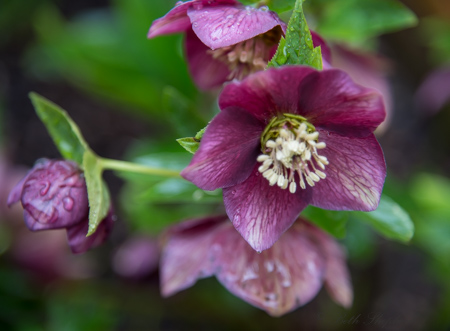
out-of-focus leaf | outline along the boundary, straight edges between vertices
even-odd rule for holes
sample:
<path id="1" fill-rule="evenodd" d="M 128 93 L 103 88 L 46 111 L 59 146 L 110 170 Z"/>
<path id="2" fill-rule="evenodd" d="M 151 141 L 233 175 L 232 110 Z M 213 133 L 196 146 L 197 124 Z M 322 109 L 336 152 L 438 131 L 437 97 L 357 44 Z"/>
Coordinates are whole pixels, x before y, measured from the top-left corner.
<path id="1" fill-rule="evenodd" d="M 272 10 L 276 12 L 280 13 L 293 9 L 295 4 L 295 0 L 270 0 L 266 1 L 266 3 L 269 7 Z"/>
<path id="2" fill-rule="evenodd" d="M 344 238 L 346 233 L 346 225 L 348 218 L 348 212 L 344 211 L 338 211 L 326 210 L 310 206 L 309 206 L 301 213 L 305 218 L 318 226 L 335 237 L 338 238 Z"/>
<path id="3" fill-rule="evenodd" d="M 398 30 L 413 26 L 417 23 L 417 19 L 414 13 L 399 1 L 395 0 L 327 0 L 323 2 L 323 13 L 319 16 L 317 30 L 323 37 L 349 43 L 353 42 L 355 43 L 364 41 L 368 38 L 375 37 L 381 34 Z"/>
<path id="4" fill-rule="evenodd" d="M 322 58 L 320 46 L 314 48 L 310 31 L 307 24 L 302 8 L 303 0 L 297 0 L 287 28 L 286 37 L 282 37 L 277 50 L 272 60 L 268 63 L 268 67 L 279 67 L 283 65 L 308 65 L 320 70 L 322 69 Z"/>
<path id="5" fill-rule="evenodd" d="M 107 215 L 110 204 L 110 198 L 108 190 L 102 179 L 103 169 L 101 165 L 101 160 L 92 152 L 89 151 L 84 154 L 83 162 L 84 174 L 87 188 L 89 203 L 89 225 L 88 236 L 94 233 L 100 223 L 105 217 Z"/>
<path id="6" fill-rule="evenodd" d="M 445 212 L 449 215 L 449 221 L 450 219 L 450 179 L 437 175 L 423 173 L 416 176 L 413 180 L 410 191 L 413 198 L 418 205 L 423 209 L 434 212 L 440 211 Z"/>
<path id="7" fill-rule="evenodd" d="M 181 138 L 177 139 L 177 142 L 185 149 L 189 152 L 193 154 L 198 150 L 201 140 L 205 131 L 206 131 L 206 127 L 196 133 L 195 137 L 191 137 Z"/>
<path id="8" fill-rule="evenodd" d="M 377 210 L 370 212 L 353 212 L 352 216 L 368 223 L 382 235 L 387 238 L 404 242 L 408 242 L 414 234 L 414 225 L 410 217 L 406 211 L 391 199 L 388 197 L 383 195 Z"/>
<path id="9" fill-rule="evenodd" d="M 348 221 L 346 225 L 346 235 L 343 241 L 344 244 L 347 248 L 349 260 L 360 265 L 365 266 L 371 264 L 375 256 L 376 252 L 376 240 L 375 235 L 370 226 L 365 223 L 358 220 L 351 216 Z"/>
<path id="10" fill-rule="evenodd" d="M 192 101 L 187 98 L 176 89 L 171 86 L 166 86 L 163 91 L 163 106 L 167 114 L 168 119 L 172 124 L 177 134 L 182 135 L 188 135 L 206 125 L 206 122 L 201 118 Z"/>
<path id="11" fill-rule="evenodd" d="M 34 19 L 34 25 L 37 37 L 37 45 L 29 51 L 25 59 L 25 64 L 28 70 L 37 77 L 48 79 L 58 79 L 62 77 L 79 88 L 93 95 L 107 100 L 116 107 L 129 111 L 137 111 L 161 119 L 164 115 L 162 98 L 164 86 L 171 85 L 193 101 L 198 93 L 189 76 L 180 46 L 181 35 L 159 37 L 148 41 L 146 34 L 153 20 L 165 14 L 173 4 L 167 1 L 115 0 L 111 10 L 94 10 L 67 23 L 56 8 L 49 5 L 41 9 Z"/>
<path id="12" fill-rule="evenodd" d="M 37 114 L 46 127 L 55 144 L 63 157 L 76 162 L 82 166 L 84 153 L 89 150 L 89 148 L 78 127 L 63 109 L 45 98 L 33 92 L 29 94 Z"/>
<path id="13" fill-rule="evenodd" d="M 424 42 L 430 46 L 431 56 L 435 62 L 440 63 L 447 63 L 450 56 L 450 22 L 446 20 L 434 18 L 425 18 L 421 23 L 422 30 Z"/>
<path id="14" fill-rule="evenodd" d="M 223 212 L 222 194 L 220 190 L 211 192 L 201 190 L 191 183 L 180 178 L 163 179 L 156 177 L 143 176 L 136 174 L 120 174 L 127 181 L 122 190 L 120 199 L 122 208 L 130 225 L 136 230 L 157 234 L 166 227 L 175 222 L 192 218 Z M 146 143 L 141 143 L 130 152 L 129 160 L 144 165 L 155 167 L 163 167 L 167 169 L 180 171 L 189 164 L 191 156 L 183 151 L 176 145 L 153 141 Z"/>

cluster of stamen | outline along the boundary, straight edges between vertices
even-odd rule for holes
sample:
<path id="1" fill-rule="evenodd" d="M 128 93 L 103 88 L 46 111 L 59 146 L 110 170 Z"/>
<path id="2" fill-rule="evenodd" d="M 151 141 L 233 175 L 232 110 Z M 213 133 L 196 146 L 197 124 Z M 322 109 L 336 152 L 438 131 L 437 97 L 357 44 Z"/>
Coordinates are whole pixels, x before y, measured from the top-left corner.
<path id="1" fill-rule="evenodd" d="M 273 46 L 277 44 L 281 33 L 275 30 L 257 36 L 234 45 L 208 51 L 214 59 L 216 59 L 224 63 L 228 66 L 230 73 L 227 79 L 231 80 L 236 79 L 240 80 L 253 73 L 259 71 L 264 70 L 270 58 Z"/>
<path id="2" fill-rule="evenodd" d="M 286 120 L 276 127 L 269 130 L 265 130 L 265 134 L 269 134 L 269 139 L 265 140 L 262 136 L 262 145 L 263 154 L 258 156 L 257 161 L 262 163 L 258 170 L 269 182 L 272 186 L 276 184 L 283 189 L 289 188 L 290 193 L 295 193 L 297 189 L 296 173 L 301 188 L 305 189 L 307 184 L 312 187 L 319 181 L 326 178 L 326 174 L 323 171 L 329 163 L 326 157 L 318 154 L 318 150 L 325 148 L 327 144 L 318 141 L 319 134 L 309 123 Z"/>

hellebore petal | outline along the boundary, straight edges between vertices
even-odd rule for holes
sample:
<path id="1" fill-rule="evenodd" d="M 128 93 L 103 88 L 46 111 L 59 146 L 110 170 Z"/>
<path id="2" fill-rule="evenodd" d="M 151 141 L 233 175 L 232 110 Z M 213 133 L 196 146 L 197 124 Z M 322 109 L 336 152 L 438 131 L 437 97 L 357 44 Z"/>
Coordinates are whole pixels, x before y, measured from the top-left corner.
<path id="1" fill-rule="evenodd" d="M 161 292 L 163 296 L 169 296 L 193 285 L 200 278 L 208 277 L 214 274 L 214 268 L 213 261 L 210 256 L 212 241 L 217 231 L 226 224 L 227 216 L 219 216 L 205 219 L 199 219 L 184 222 L 171 228 L 167 234 L 167 242 L 161 254 Z"/>
<path id="2" fill-rule="evenodd" d="M 225 217 L 210 217 L 185 222 L 171 228 L 166 235 L 166 242 L 162 250 L 162 257 L 160 266 L 162 294 L 171 295 L 194 284 L 198 279 L 213 275 L 233 294 L 253 305 L 266 311 L 273 316 L 279 316 L 291 311 L 313 299 L 320 289 L 327 276 L 331 276 L 337 270 L 341 270 L 346 276 L 345 282 L 351 282 L 345 264 L 344 255 L 339 245 L 319 229 L 301 219 L 296 222 L 280 239 L 273 247 L 261 253 L 255 252 L 239 235 Z M 350 299 L 352 294 L 351 285 L 349 285 Z"/>
<path id="3" fill-rule="evenodd" d="M 384 120 L 386 115 L 381 95 L 374 90 L 363 87 L 355 84 L 348 75 L 342 71 L 334 69 L 315 72 L 307 76 L 301 83 L 299 93 L 298 105 L 300 114 L 305 117 L 313 124 L 317 127 L 348 136 L 364 137 L 373 132 L 377 127 Z"/>
<path id="4" fill-rule="evenodd" d="M 232 221 L 234 226 L 242 236 L 250 245 L 254 249 L 259 252 L 271 247 L 278 239 L 293 223 L 301 212 L 308 204 L 310 200 L 311 194 L 310 190 L 300 190 L 293 194 L 288 190 L 284 190 L 274 186 L 270 186 L 268 181 L 258 171 L 258 164 L 247 180 L 235 186 L 223 189 L 224 202 L 226 211 Z"/>
<path id="5" fill-rule="evenodd" d="M 232 106 L 241 108 L 264 123 L 268 123 L 272 117 L 280 113 L 298 113 L 299 87 L 303 80 L 311 74 L 317 72 L 313 69 L 305 66 L 288 66 L 277 69 L 273 68 L 251 75 L 241 82 L 234 82 L 226 85 L 219 97 L 219 105 L 222 110 Z"/>
<path id="6" fill-rule="evenodd" d="M 423 112 L 428 115 L 435 115 L 446 104 L 450 101 L 450 67 L 442 67 L 435 70 L 428 75 L 422 83 L 417 92 L 415 98 Z"/>
<path id="7" fill-rule="evenodd" d="M 183 170 L 181 174 L 184 178 L 192 182 L 199 187 L 206 190 L 213 190 L 238 184 L 245 180 L 253 170 L 259 150 L 260 140 L 260 133 L 263 129 L 264 125 L 250 115 L 236 108 L 230 107 L 217 115 L 208 126 L 202 140 L 199 148 L 192 159 L 188 167 Z"/>
<path id="8" fill-rule="evenodd" d="M 191 21 L 193 30 L 200 40 L 207 46 L 213 50 L 224 47 L 234 45 L 264 33 L 278 26 L 283 27 L 286 25 L 281 21 L 276 13 L 268 10 L 267 7 L 255 8 L 249 6 L 245 7 L 237 6 L 220 6 L 216 7 L 204 7 L 201 9 L 189 8 L 188 15 Z"/>
<path id="9" fill-rule="evenodd" d="M 9 204 L 16 202 L 19 196 L 24 210 L 24 216 L 26 224 L 30 230 L 34 231 L 61 228 L 73 225 L 79 222 L 87 214 L 88 210 L 87 190 L 82 172 L 74 162 L 68 161 L 41 159 L 27 175 L 12 191 L 8 200 Z"/>
<path id="10" fill-rule="evenodd" d="M 232 5 L 236 5 L 239 3 L 234 0 L 193 0 L 184 2 L 178 2 L 175 7 L 164 16 L 154 21 L 148 33 L 147 37 L 152 38 L 161 35 L 169 34 L 178 32 L 182 32 L 186 30 L 191 27 L 191 21 L 187 15 L 188 9 L 192 7 L 197 8 L 203 8 L 203 6 Z"/>
<path id="11" fill-rule="evenodd" d="M 89 228 L 89 222 L 88 217 L 84 220 L 73 226 L 67 227 L 67 234 L 68 242 L 72 252 L 75 254 L 83 253 L 92 248 L 96 247 L 100 245 L 107 239 L 111 232 L 114 223 L 115 215 L 111 207 L 106 217 L 102 220 L 97 229 L 95 233 L 87 237 L 86 236 L 88 232 Z"/>
<path id="12" fill-rule="evenodd" d="M 335 210 L 352 210 L 371 211 L 377 208 L 380 198 L 386 174 L 386 166 L 382 150 L 373 134 L 365 138 L 344 137 L 337 134 L 327 132 L 322 130 L 318 130 L 322 139 L 326 144 L 326 148 L 322 150 L 322 155 L 328 158 L 329 164 L 326 169 L 327 176 L 325 180 L 318 181 L 312 189 L 313 193 L 311 202 L 311 205 L 321 208 Z"/>
<path id="13" fill-rule="evenodd" d="M 230 72 L 227 65 L 224 62 L 214 59 L 210 53 L 208 52 L 209 48 L 201 42 L 192 30 L 193 29 L 188 29 L 186 33 L 185 43 L 186 45 L 186 55 L 189 66 L 189 70 L 192 77 L 197 86 L 201 89 L 204 90 L 212 89 L 221 86 L 227 79 Z"/>

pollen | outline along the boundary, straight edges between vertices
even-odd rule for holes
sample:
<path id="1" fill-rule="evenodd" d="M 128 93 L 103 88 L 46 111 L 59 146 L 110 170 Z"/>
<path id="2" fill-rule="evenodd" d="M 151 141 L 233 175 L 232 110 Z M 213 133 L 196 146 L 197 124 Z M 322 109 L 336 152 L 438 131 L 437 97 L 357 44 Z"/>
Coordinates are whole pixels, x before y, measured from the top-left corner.
<path id="1" fill-rule="evenodd" d="M 281 123 L 278 127 L 269 129 L 270 137 L 262 147 L 263 153 L 257 157 L 257 161 L 261 163 L 258 170 L 269 182 L 271 186 L 276 185 L 282 189 L 288 189 L 292 194 L 297 191 L 298 186 L 302 189 L 306 189 L 307 185 L 312 187 L 322 179 L 326 179 L 325 168 L 329 163 L 326 157 L 318 154 L 320 150 L 326 148 L 325 142 L 319 142 L 319 133 L 303 122 L 298 125 L 292 125 L 291 122 L 287 121 Z"/>

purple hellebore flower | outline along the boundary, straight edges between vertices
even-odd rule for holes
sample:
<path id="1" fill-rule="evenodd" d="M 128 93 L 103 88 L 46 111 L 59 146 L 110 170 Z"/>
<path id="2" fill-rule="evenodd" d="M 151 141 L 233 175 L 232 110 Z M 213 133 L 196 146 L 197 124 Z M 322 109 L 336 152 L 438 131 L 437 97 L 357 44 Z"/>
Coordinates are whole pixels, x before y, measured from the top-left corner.
<path id="1" fill-rule="evenodd" d="M 114 216 L 111 208 L 106 217 L 100 224 L 96 232 L 90 236 L 86 237 L 88 230 L 88 215 L 89 209 L 86 184 L 83 173 L 75 162 L 64 160 L 58 160 L 40 159 L 21 181 L 11 191 L 7 202 L 9 206 L 21 200 L 24 211 L 25 224 L 32 231 L 66 228 L 69 244 L 74 253 L 81 253 L 102 243 L 108 235 L 111 229 Z"/>
<path id="2" fill-rule="evenodd" d="M 345 72 L 334 69 L 319 71 L 304 66 L 287 66 L 279 69 L 271 69 L 253 74 L 242 81 L 227 84 L 219 97 L 220 113 L 210 122 L 198 149 L 187 168 L 180 173 L 183 177 L 205 190 L 223 189 L 226 212 L 239 232 L 255 250 L 260 251 L 271 247 L 284 231 L 290 227 L 300 213 L 308 204 L 325 209 L 370 211 L 377 209 L 386 173 L 386 168 L 383 153 L 372 131 L 384 120 L 385 112 L 381 96 L 375 91 L 356 85 Z"/>
<path id="3" fill-rule="evenodd" d="M 324 283 L 333 299 L 342 306 L 348 307 L 352 304 L 353 296 L 349 273 L 345 263 L 345 255 L 339 244 L 321 230 L 301 218 L 287 231 L 273 247 L 259 254 L 248 245 L 235 230 L 225 215 L 188 221 L 175 226 L 168 231 L 162 253 L 160 266 L 161 278 L 161 291 L 163 296 L 169 296 L 192 285 L 199 279 L 214 275 L 230 292 L 251 304 L 264 310 L 274 316 L 280 316 L 305 304 L 315 297 Z"/>
<path id="4" fill-rule="evenodd" d="M 224 82 L 235 78 L 241 79 L 251 73 L 264 69 L 271 58 L 275 53 L 280 37 L 285 34 L 286 26 L 275 12 L 269 11 L 266 6 L 255 8 L 248 6 L 243 6 L 240 2 L 233 0 L 193 0 L 179 3 L 165 16 L 154 21 L 148 33 L 148 38 L 179 32 L 186 32 L 186 53 L 191 74 L 195 82 L 200 88 L 205 90 L 221 86 Z"/>

